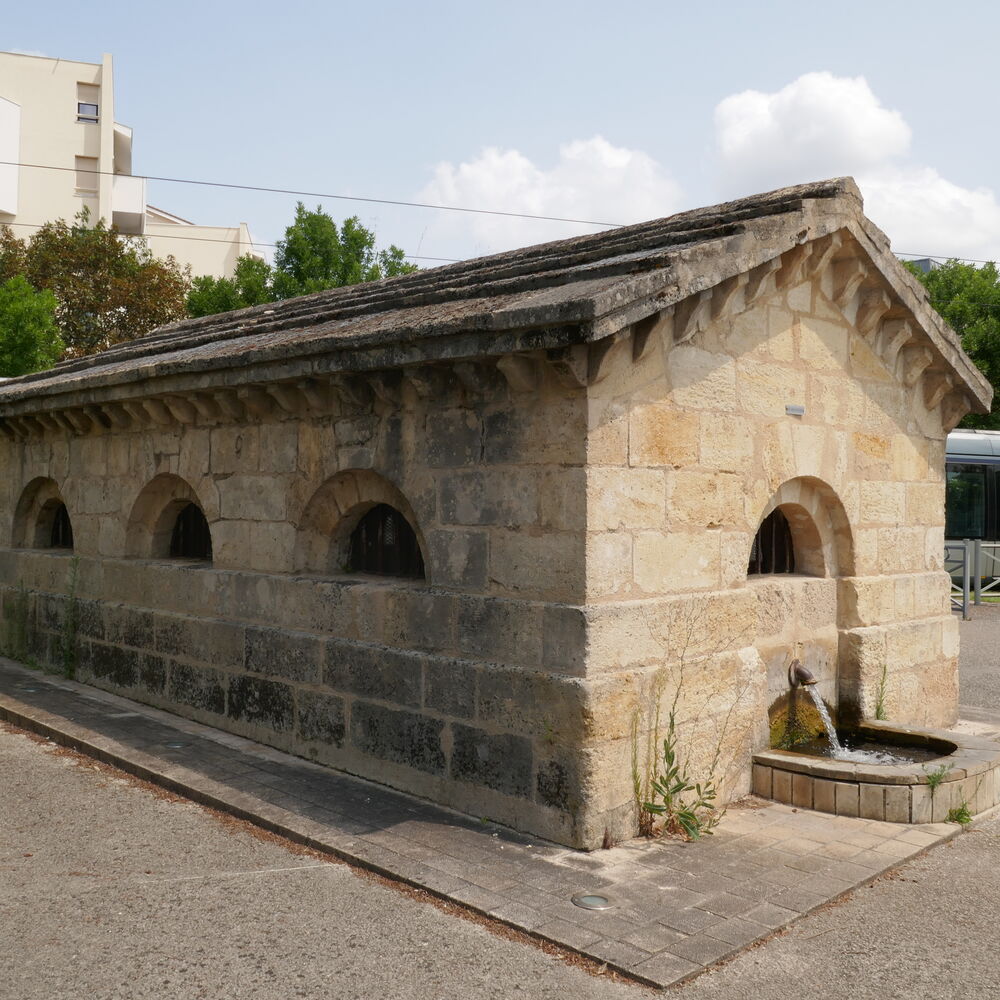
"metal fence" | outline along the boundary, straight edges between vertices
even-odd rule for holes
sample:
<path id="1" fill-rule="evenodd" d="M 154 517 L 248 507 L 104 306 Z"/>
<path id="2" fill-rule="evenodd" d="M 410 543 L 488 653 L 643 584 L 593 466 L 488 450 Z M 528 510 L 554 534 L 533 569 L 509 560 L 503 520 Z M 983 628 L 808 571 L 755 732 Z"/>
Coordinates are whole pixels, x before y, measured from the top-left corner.
<path id="1" fill-rule="evenodd" d="M 961 541 L 945 542 L 945 568 L 951 578 L 951 605 L 954 610 L 961 611 L 963 619 L 968 620 L 970 616 L 970 604 L 982 605 L 982 595 L 1000 589 L 1000 542 L 985 542 L 980 540 L 966 539 Z"/>

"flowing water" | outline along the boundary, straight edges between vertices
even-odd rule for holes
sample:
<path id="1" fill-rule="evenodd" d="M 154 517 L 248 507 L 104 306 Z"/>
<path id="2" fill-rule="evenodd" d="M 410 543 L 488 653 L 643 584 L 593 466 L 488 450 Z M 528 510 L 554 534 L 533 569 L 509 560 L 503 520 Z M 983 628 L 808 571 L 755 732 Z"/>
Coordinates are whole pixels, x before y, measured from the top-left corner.
<path id="1" fill-rule="evenodd" d="M 915 758 L 881 749 L 853 749 L 843 745 L 837 733 L 825 704 L 814 685 L 808 685 L 807 689 L 823 722 L 830 745 L 828 756 L 836 760 L 848 762 L 887 765 L 913 763 Z"/>

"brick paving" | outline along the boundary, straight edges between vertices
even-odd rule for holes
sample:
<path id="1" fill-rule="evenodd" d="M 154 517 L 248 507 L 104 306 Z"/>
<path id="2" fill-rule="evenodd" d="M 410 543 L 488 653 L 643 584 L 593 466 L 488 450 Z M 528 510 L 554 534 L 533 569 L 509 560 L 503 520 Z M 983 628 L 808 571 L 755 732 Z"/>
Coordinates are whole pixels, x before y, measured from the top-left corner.
<path id="1" fill-rule="evenodd" d="M 902 825 L 822 814 L 753 799 L 753 806 L 730 808 L 713 837 L 694 843 L 638 840 L 594 853 L 577 852 L 474 819 L 258 744 L 74 682 L 53 678 L 0 658 L 0 719 L 25 727 L 208 805 L 242 817 L 348 861 L 424 889 L 524 931 L 600 961 L 642 981 L 663 987 L 691 976 L 958 832 L 954 824 Z M 593 891 L 612 898 L 613 908 L 590 912 L 571 903 L 572 895 Z"/>

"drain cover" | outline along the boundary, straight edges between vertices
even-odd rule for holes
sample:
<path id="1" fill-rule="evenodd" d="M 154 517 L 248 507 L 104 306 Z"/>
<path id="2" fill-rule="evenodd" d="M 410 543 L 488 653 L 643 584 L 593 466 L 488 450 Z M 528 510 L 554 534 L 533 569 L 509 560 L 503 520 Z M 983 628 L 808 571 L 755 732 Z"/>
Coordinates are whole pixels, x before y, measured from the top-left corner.
<path id="1" fill-rule="evenodd" d="M 614 905 L 609 897 L 603 895 L 592 893 L 580 893 L 572 896 L 571 899 L 572 903 L 582 908 L 593 910 L 602 910 L 610 908 Z"/>

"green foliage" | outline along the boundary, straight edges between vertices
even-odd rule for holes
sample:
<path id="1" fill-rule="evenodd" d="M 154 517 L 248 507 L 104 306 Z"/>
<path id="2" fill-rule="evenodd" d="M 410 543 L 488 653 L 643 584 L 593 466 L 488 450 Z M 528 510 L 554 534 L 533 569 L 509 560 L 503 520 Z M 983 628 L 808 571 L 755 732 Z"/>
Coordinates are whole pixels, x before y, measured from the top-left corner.
<path id="1" fill-rule="evenodd" d="M 121 235 L 100 221 L 91 227 L 86 209 L 69 225 L 63 219 L 44 224 L 28 241 L 17 238 L 7 226 L 0 229 L 0 282 L 21 274 L 35 290 L 49 290 L 56 300 L 55 319 L 68 357 L 86 355 L 141 336 L 160 325 L 185 316 L 185 299 L 190 283 L 189 270 L 181 268 L 172 256 L 159 261 L 142 241 Z"/>
<path id="2" fill-rule="evenodd" d="M 927 289 L 933 306 L 959 334 L 964 350 L 988 378 L 995 391 L 992 412 L 986 415 L 968 414 L 958 426 L 966 428 L 1000 429 L 1000 363 L 1000 274 L 995 263 L 988 263 L 980 267 L 953 260 L 924 274 L 910 264 L 910 269 Z"/>
<path id="3" fill-rule="evenodd" d="M 934 793 L 941 784 L 950 770 L 950 766 L 946 761 L 929 771 L 925 766 L 923 769 L 927 783 L 931 791 L 932 797 Z"/>
<path id="4" fill-rule="evenodd" d="M 64 349 L 54 318 L 57 304 L 54 295 L 48 290 L 36 291 L 22 275 L 15 275 L 0 286 L 0 376 L 13 377 L 49 368 L 58 360 Z"/>
<path id="5" fill-rule="evenodd" d="M 946 817 L 946 822 L 961 824 L 964 828 L 972 823 L 973 818 L 970 812 L 967 802 L 963 801 L 958 807 L 954 807 L 950 809 Z"/>
<path id="6" fill-rule="evenodd" d="M 879 681 L 876 693 L 875 714 L 875 720 L 885 721 L 888 717 L 886 703 L 887 687 L 887 664 L 883 664 Z"/>
<path id="7" fill-rule="evenodd" d="M 241 257 L 233 279 L 220 279 L 204 276 L 195 279 L 187 303 L 191 316 L 201 316 L 293 297 L 320 291 L 414 272 L 417 267 L 406 262 L 402 250 L 394 245 L 382 251 L 376 248 L 374 233 L 362 225 L 356 215 L 346 219 L 340 227 L 320 206 L 310 212 L 301 202 L 296 205 L 295 218 L 277 245 L 274 267 L 249 256 Z"/>
<path id="8" fill-rule="evenodd" d="M 666 734 L 663 741 L 662 765 L 652 783 L 653 799 L 642 803 L 643 812 L 663 817 L 665 831 L 696 841 L 703 835 L 711 835 L 722 816 L 715 806 L 717 791 L 712 778 L 704 782 L 692 782 L 677 757 L 677 739 L 675 713 L 672 708 L 669 714 Z"/>

